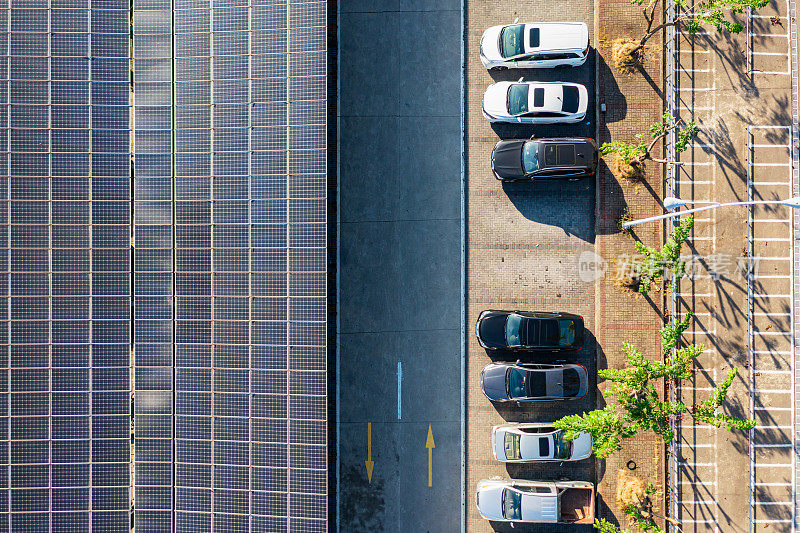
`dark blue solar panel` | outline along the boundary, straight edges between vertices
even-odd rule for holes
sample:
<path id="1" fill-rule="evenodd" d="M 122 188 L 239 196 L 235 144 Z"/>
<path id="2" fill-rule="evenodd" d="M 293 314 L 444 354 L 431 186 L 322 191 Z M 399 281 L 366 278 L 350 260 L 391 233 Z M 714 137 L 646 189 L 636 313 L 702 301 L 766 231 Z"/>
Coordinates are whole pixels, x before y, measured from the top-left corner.
<path id="1" fill-rule="evenodd" d="M 137 0 L 134 5 L 135 145 L 136 323 L 136 527 L 142 531 L 159 531 L 174 526 L 178 530 L 322 531 L 327 527 L 326 340 L 326 4 L 320 2 L 251 6 L 239 1 L 192 2 L 179 0 L 172 6 L 160 0 Z"/>
<path id="2" fill-rule="evenodd" d="M 11 387 L 0 401 L 0 465 L 11 465 L 0 479 L 0 530 L 63 531 L 89 530 L 122 531 L 129 527 L 130 491 L 130 222 L 128 120 L 127 5 L 121 5 L 114 23 L 90 9 L 85 2 L 16 0 L 0 12 L 0 21 L 10 20 L 0 52 L 9 61 L 0 61 L 0 100 L 11 105 L 0 113 L 0 309 L 0 381 Z"/>

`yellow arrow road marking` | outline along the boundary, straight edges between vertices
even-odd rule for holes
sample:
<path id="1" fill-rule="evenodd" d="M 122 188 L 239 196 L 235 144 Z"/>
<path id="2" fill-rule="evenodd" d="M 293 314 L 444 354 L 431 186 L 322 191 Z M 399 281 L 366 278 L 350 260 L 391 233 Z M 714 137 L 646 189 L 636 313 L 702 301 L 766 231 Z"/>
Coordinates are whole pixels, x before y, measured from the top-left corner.
<path id="1" fill-rule="evenodd" d="M 425 446 L 428 451 L 428 486 L 432 488 L 432 449 L 436 447 L 433 438 L 431 425 L 429 423 L 429 427 Z"/>
<path id="2" fill-rule="evenodd" d="M 371 452 L 371 422 L 368 422 L 368 456 L 365 462 L 367 473 L 368 479 L 368 483 L 372 484 L 371 483 L 371 479 L 374 467 L 374 461 L 372 461 Z"/>

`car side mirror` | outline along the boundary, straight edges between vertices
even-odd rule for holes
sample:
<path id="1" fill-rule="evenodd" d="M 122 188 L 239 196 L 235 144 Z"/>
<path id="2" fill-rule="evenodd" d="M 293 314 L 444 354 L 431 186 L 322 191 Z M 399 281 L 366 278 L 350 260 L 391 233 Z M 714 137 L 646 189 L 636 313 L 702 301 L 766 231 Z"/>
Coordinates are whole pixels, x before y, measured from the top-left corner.
<path id="1" fill-rule="evenodd" d="M 515 526 L 513 522 L 510 522 L 509 524 L 511 528 L 515 528 Z"/>
<path id="2" fill-rule="evenodd" d="M 519 82 L 523 82 L 524 76 L 523 76 L 519 78 L 518 81 Z"/>
<path id="3" fill-rule="evenodd" d="M 522 405 L 521 402 L 517 401 L 516 402 L 517 407 L 520 407 L 521 409 Z"/>
<path id="4" fill-rule="evenodd" d="M 514 19 L 513 24 L 516 24 L 519 20 L 518 16 L 517 18 Z"/>
<path id="5" fill-rule="evenodd" d="M 517 359 L 515 363 L 516 365 L 520 365 L 521 364 L 521 360 L 519 359 Z"/>

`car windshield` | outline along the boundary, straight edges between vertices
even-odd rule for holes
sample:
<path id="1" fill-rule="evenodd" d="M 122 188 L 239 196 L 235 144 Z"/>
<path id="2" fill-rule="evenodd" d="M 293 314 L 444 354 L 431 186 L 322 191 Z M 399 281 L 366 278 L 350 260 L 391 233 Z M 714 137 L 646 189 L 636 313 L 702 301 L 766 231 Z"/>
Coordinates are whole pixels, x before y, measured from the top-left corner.
<path id="1" fill-rule="evenodd" d="M 500 36 L 500 41 L 501 55 L 506 58 L 516 56 L 523 53 L 523 35 L 524 25 L 520 24 L 509 26 L 503 29 Z"/>
<path id="2" fill-rule="evenodd" d="M 576 327 L 574 321 L 570 320 L 559 320 L 559 346 L 567 346 L 572 345 L 575 341 Z"/>
<path id="3" fill-rule="evenodd" d="M 528 84 L 521 84 L 513 84 L 509 87 L 507 99 L 508 99 L 508 110 L 509 114 L 514 115 L 525 114 L 528 110 L 528 92 L 529 88 Z"/>
<path id="4" fill-rule="evenodd" d="M 565 397 L 573 397 L 578 395 L 580 391 L 580 377 L 577 371 L 571 367 L 563 370 L 563 392 Z"/>
<path id="5" fill-rule="evenodd" d="M 506 432 L 504 439 L 504 446 L 505 454 L 507 459 L 516 460 L 521 458 L 519 450 L 520 437 L 521 436 Z"/>
<path id="6" fill-rule="evenodd" d="M 525 388 L 525 373 L 517 369 L 512 368 L 508 370 L 507 379 L 508 390 L 509 398 L 518 398 L 527 396 Z"/>
<path id="7" fill-rule="evenodd" d="M 506 321 L 506 342 L 509 347 L 516 346 L 520 346 L 520 337 L 519 332 L 522 319 L 519 315 L 510 314 Z"/>
<path id="8" fill-rule="evenodd" d="M 503 514 L 504 518 L 508 520 L 521 520 L 521 494 L 515 491 L 508 489 L 504 489 L 502 500 Z"/>
<path id="9" fill-rule="evenodd" d="M 522 160 L 523 168 L 525 173 L 532 173 L 539 170 L 539 159 L 538 161 L 539 146 L 539 142 L 526 142 L 523 148 L 522 155 Z"/>
<path id="10" fill-rule="evenodd" d="M 563 431 L 558 431 L 553 434 L 554 454 L 554 458 L 559 459 L 568 459 L 571 457 L 573 441 L 564 440 Z"/>

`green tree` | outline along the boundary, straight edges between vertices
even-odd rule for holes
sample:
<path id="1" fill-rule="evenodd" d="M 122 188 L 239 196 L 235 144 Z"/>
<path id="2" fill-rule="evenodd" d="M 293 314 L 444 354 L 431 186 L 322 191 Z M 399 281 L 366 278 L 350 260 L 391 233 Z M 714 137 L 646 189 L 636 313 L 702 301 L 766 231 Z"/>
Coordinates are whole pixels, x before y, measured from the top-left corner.
<path id="1" fill-rule="evenodd" d="M 687 310 L 687 311 L 683 319 L 673 324 L 668 324 L 663 327 L 660 333 L 662 340 L 662 353 L 666 354 L 676 347 L 683 333 L 688 327 L 694 315 L 692 310 Z"/>
<path id="2" fill-rule="evenodd" d="M 698 422 L 728 429 L 750 430 L 756 422 L 718 412 L 737 373 L 734 367 L 723 382 L 713 389 L 709 399 L 691 409 L 682 402 L 663 399 L 659 396 L 660 379 L 673 380 L 678 383 L 693 379 L 693 363 L 705 348 L 701 345 L 693 344 L 674 350 L 680 333 L 687 328 L 689 319 L 685 318 L 676 324 L 666 326 L 661 330 L 662 346 L 666 348 L 662 361 L 650 361 L 637 349 L 627 342 L 622 348 L 628 360 L 628 366 L 623 369 L 600 369 L 597 376 L 610 382 L 606 393 L 610 400 L 605 408 L 563 418 L 555 422 L 555 428 L 565 430 L 565 439 L 572 440 L 582 431 L 593 436 L 593 451 L 598 458 L 604 458 L 621 449 L 623 440 L 634 436 L 640 431 L 652 431 L 666 443 L 671 442 L 675 436 L 670 424 L 671 417 L 688 413 Z"/>
<path id="3" fill-rule="evenodd" d="M 603 155 L 616 154 L 623 163 L 629 165 L 635 170 L 641 172 L 645 161 L 649 160 L 660 163 L 674 165 L 679 165 L 683 163 L 654 157 L 652 152 L 657 144 L 673 131 L 677 130 L 677 139 L 674 147 L 677 154 L 685 151 L 690 141 L 698 135 L 699 129 L 695 123 L 687 123 L 669 113 L 664 113 L 659 122 L 653 123 L 650 127 L 650 141 L 647 143 L 645 133 L 637 134 L 635 142 L 616 141 L 603 143 L 600 150 Z"/>
<path id="4" fill-rule="evenodd" d="M 754 11 L 767 5 L 770 0 L 700 0 L 695 2 L 693 6 L 689 0 L 674 0 L 676 14 L 673 20 L 654 25 L 656 13 L 661 12 L 659 0 L 631 0 L 631 4 L 643 6 L 642 12 L 647 24 L 647 29 L 637 45 L 630 51 L 631 55 L 638 55 L 649 40 L 666 27 L 678 25 L 685 25 L 687 31 L 691 33 L 697 32 L 704 27 L 712 27 L 720 32 L 740 33 L 743 29 L 742 25 L 728 19 L 729 15 L 743 14 L 748 8 Z"/>
<path id="5" fill-rule="evenodd" d="M 737 370 L 735 366 L 729 370 L 725 380 L 713 390 L 711 396 L 699 405 L 694 407 L 692 415 L 697 420 L 718 427 L 724 427 L 729 430 L 737 429 L 743 431 L 748 431 L 754 428 L 756 424 L 755 420 L 747 420 L 722 413 L 717 412 L 724 402 L 729 388 L 737 374 Z"/>
<path id="6" fill-rule="evenodd" d="M 578 433 L 583 432 L 591 434 L 594 438 L 593 451 L 597 457 L 604 458 L 621 449 L 623 439 L 632 438 L 636 433 L 636 429 L 622 416 L 616 412 L 613 405 L 609 404 L 603 410 L 595 410 L 579 415 L 569 415 L 555 422 L 555 428 L 565 430 L 565 438 L 570 441 L 577 437 Z"/>
<path id="7" fill-rule="evenodd" d="M 683 244 L 688 238 L 694 223 L 693 215 L 680 220 L 679 225 L 675 227 L 661 250 L 646 245 L 639 241 L 634 242 L 636 251 L 643 256 L 642 262 L 636 266 L 636 273 L 638 280 L 638 291 L 645 295 L 650 289 L 654 280 L 663 279 L 666 270 L 670 270 L 678 280 L 685 274 L 685 263 L 681 258 L 681 249 Z"/>

